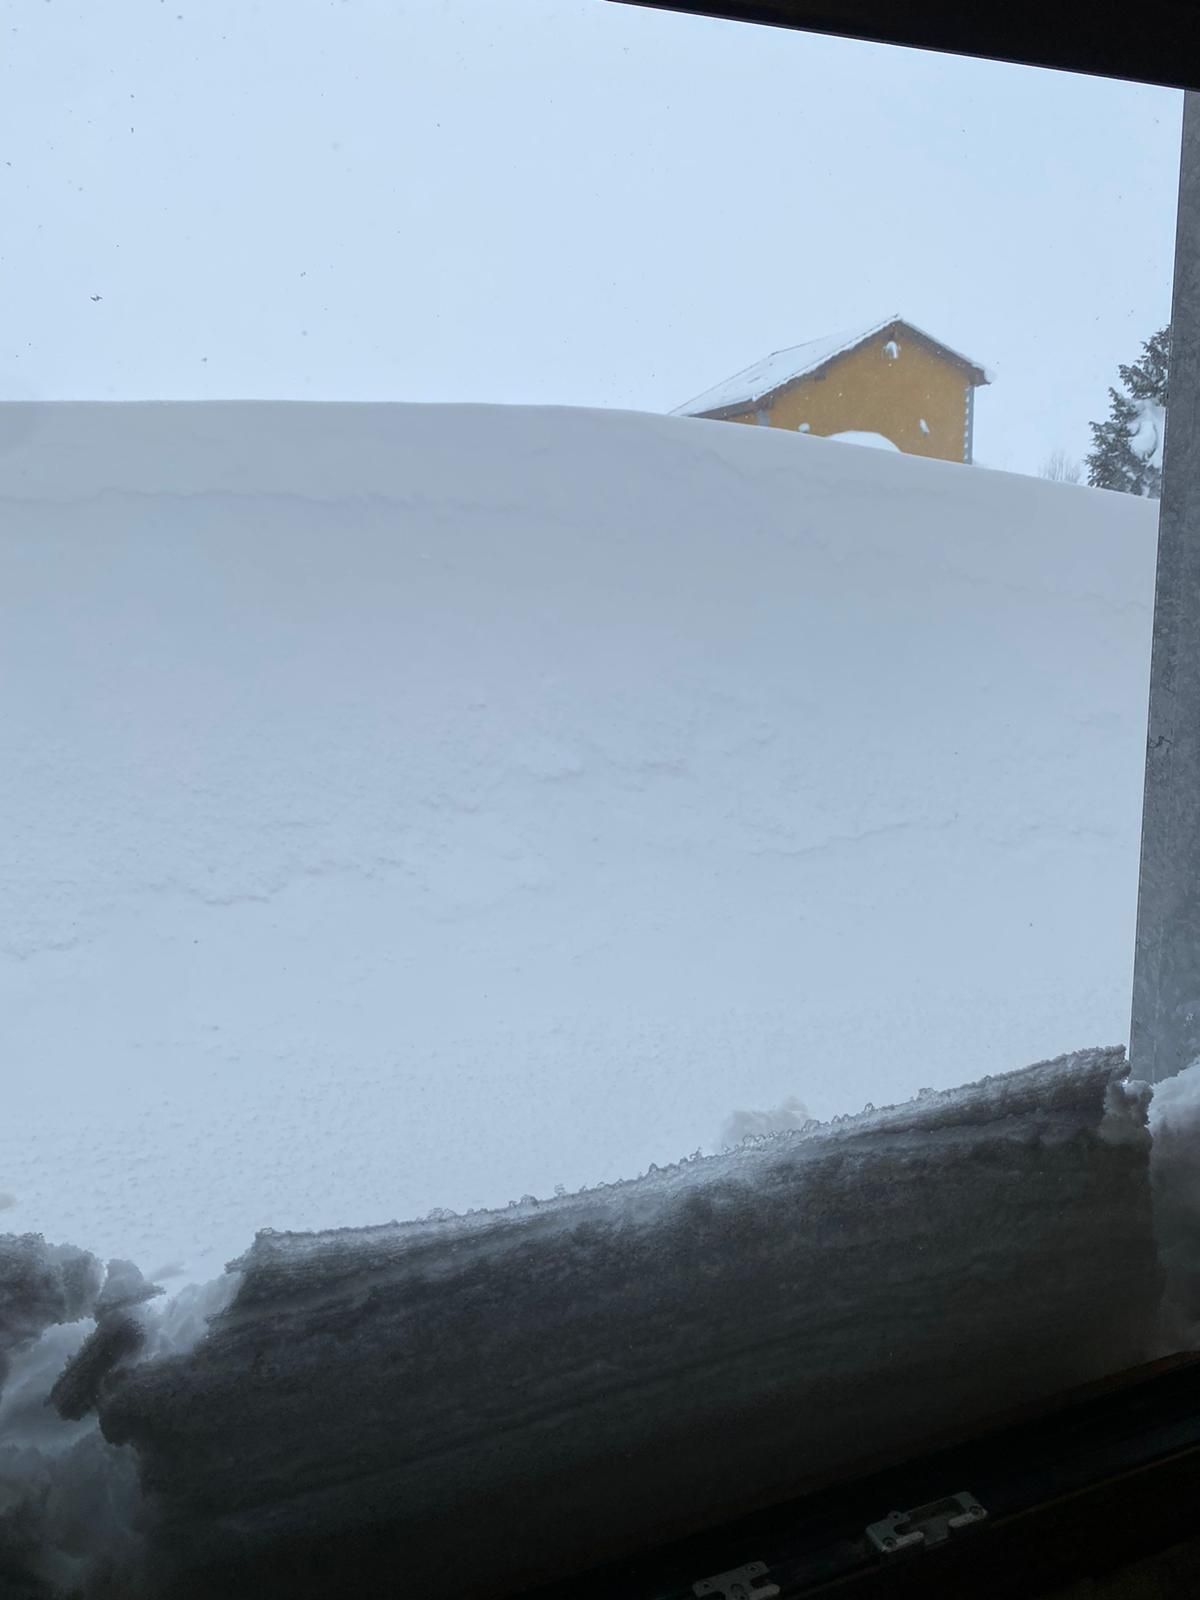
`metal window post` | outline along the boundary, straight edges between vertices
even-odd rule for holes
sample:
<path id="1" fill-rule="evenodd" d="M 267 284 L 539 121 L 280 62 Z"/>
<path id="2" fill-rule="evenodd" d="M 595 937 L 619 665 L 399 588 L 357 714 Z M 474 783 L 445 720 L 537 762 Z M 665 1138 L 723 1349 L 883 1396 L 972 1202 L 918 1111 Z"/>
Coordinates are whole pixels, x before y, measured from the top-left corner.
<path id="1" fill-rule="evenodd" d="M 1153 634 L 1149 720 L 1130 1049 L 1134 1075 L 1154 1082 L 1171 1076 L 1200 1058 L 1200 92 L 1185 93 L 1165 445 Z"/>

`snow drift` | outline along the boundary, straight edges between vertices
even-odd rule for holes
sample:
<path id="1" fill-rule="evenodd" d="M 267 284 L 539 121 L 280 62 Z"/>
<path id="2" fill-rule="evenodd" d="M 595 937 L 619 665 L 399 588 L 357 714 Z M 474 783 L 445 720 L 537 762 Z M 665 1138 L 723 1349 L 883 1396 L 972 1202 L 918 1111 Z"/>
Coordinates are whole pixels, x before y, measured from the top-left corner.
<path id="1" fill-rule="evenodd" d="M 1131 498 L 704 421 L 547 410 L 248 404 L 0 406 L 0 842 L 0 1174 L 5 1226 L 132 1259 L 165 1288 L 215 1275 L 260 1227 L 319 1228 L 478 1206 L 624 1176 L 707 1145 L 733 1109 L 799 1099 L 820 1118 L 1016 1066 L 1127 1032 L 1154 558 L 1154 507 Z"/>

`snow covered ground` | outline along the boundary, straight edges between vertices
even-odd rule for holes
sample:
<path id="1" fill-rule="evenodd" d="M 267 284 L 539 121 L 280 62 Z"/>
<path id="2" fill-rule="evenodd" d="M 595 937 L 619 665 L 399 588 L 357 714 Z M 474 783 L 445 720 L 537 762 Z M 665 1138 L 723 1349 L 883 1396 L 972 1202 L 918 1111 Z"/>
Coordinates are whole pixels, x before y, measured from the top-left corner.
<path id="1" fill-rule="evenodd" d="M 254 1230 L 374 1223 L 627 1176 L 716 1143 L 725 1119 L 792 1098 L 823 1118 L 1127 1035 L 1157 505 L 1127 497 L 719 423 L 561 409 L 258 404 L 0 407 L 0 1224 L 135 1260 L 160 1283 L 206 1278 L 246 1247 Z"/>

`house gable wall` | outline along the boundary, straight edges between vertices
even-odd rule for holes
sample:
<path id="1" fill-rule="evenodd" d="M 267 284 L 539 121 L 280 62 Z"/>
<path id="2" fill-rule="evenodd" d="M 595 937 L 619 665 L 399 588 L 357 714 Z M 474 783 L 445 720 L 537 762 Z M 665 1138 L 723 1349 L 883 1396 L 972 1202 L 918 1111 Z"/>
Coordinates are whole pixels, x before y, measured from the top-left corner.
<path id="1" fill-rule="evenodd" d="M 889 330 L 831 363 L 822 374 L 800 380 L 760 409 L 771 426 L 823 436 L 850 431 L 881 433 L 906 453 L 961 462 L 968 458 L 969 379 L 962 369 L 901 330 Z M 729 419 L 753 424 L 757 419 L 753 409 Z M 892 336 L 899 353 L 893 358 L 886 349 Z"/>

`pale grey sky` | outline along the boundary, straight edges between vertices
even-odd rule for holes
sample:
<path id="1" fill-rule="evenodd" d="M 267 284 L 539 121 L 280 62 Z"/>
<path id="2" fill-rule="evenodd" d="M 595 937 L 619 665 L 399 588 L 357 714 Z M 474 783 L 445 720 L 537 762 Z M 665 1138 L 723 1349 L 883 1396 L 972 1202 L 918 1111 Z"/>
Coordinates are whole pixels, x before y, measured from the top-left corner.
<path id="1" fill-rule="evenodd" d="M 986 464 L 1032 471 L 1056 445 L 1082 455 L 1116 369 L 1168 315 L 1182 96 L 1169 91 L 638 10 L 586 0 L 0 0 L 0 398 L 266 397 L 528 402 L 666 410 L 771 350 L 898 311 L 998 370 L 977 411 L 977 455 Z"/>

